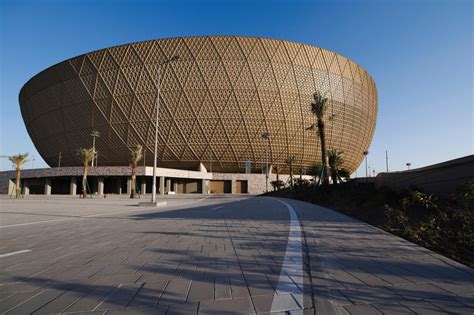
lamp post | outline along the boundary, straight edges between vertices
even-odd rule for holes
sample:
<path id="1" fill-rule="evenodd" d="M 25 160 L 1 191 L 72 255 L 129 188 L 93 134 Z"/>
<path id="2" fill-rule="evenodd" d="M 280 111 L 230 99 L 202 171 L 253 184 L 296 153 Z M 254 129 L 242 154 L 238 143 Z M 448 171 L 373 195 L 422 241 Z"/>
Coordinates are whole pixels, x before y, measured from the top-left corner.
<path id="1" fill-rule="evenodd" d="M 266 191 L 268 194 L 268 189 L 269 171 L 269 159 L 268 154 L 270 135 L 267 131 L 262 134 L 262 138 L 266 141 L 266 150 L 265 148 L 266 154 L 266 172 L 265 170 L 266 178 Z"/>
<path id="2" fill-rule="evenodd" d="M 157 155 L 158 121 L 159 113 L 160 95 L 161 73 L 161 67 L 171 62 L 179 60 L 179 56 L 175 55 L 170 59 L 166 60 L 163 62 L 158 64 L 157 84 L 156 85 L 157 91 L 156 106 L 155 129 L 155 136 L 154 151 L 153 172 L 152 189 L 152 193 L 151 202 L 156 204 L 156 179 L 157 159 Z"/>
<path id="3" fill-rule="evenodd" d="M 94 162 L 96 154 L 95 145 L 95 141 L 96 137 L 98 138 L 100 137 L 100 133 L 96 130 L 93 130 L 90 135 L 91 136 L 93 137 L 93 144 L 92 148 L 93 148 L 94 155 L 91 162 L 91 167 L 94 167 Z"/>
<path id="4" fill-rule="evenodd" d="M 58 168 L 62 167 L 61 166 L 62 152 L 59 152 L 58 163 Z"/>
<path id="5" fill-rule="evenodd" d="M 406 163 L 406 165 L 408 169 L 409 171 L 410 169 L 411 163 Z"/>
<path id="6" fill-rule="evenodd" d="M 366 176 L 366 180 L 367 182 L 368 174 L 368 170 L 367 157 L 369 153 L 369 151 L 364 151 L 363 154 L 365 156 L 365 160 Z"/>

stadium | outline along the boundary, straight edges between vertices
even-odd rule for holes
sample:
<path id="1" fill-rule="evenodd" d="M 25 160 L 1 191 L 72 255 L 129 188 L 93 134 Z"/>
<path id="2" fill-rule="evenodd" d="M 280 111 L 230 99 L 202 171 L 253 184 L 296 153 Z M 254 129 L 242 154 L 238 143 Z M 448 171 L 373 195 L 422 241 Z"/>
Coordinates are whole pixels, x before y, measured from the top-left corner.
<path id="1" fill-rule="evenodd" d="M 245 173 L 245 166 L 250 164 L 252 173 L 261 175 L 267 162 L 282 173 L 288 173 L 286 161 L 290 156 L 294 157 L 293 168 L 306 168 L 321 160 L 319 140 L 314 131 L 305 130 L 316 121 L 310 110 L 313 92 L 319 91 L 329 99 L 326 123 L 326 146 L 343 152 L 343 167 L 351 173 L 355 171 L 364 158 L 363 152 L 368 150 L 375 130 L 377 111 L 377 90 L 371 76 L 355 62 L 339 54 L 314 46 L 288 41 L 254 37 L 224 36 L 204 36 L 200 37 L 183 37 L 153 40 L 112 47 L 84 54 L 59 63 L 37 74 L 24 85 L 19 96 L 20 107 L 27 131 L 41 156 L 51 168 L 79 167 L 83 164 L 76 154 L 78 147 L 92 147 L 91 131 L 101 135 L 94 138 L 99 168 L 108 166 L 112 177 L 114 167 L 124 167 L 130 164 L 130 152 L 138 143 L 144 147 L 143 172 L 153 164 L 156 112 L 159 103 L 158 126 L 158 166 L 165 169 L 186 171 L 203 170 L 221 176 Z M 262 133 L 268 133 L 269 140 L 262 139 Z"/>

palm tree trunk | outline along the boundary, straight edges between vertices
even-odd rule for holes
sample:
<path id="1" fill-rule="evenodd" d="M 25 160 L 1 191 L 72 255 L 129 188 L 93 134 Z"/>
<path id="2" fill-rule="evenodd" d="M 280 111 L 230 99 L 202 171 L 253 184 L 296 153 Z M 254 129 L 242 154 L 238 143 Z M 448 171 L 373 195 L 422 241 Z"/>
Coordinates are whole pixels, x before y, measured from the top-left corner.
<path id="1" fill-rule="evenodd" d="M 135 189 L 136 185 L 136 164 L 134 163 L 132 163 L 131 178 L 131 192 L 130 197 L 131 199 L 135 198 L 135 193 L 136 193 Z"/>
<path id="2" fill-rule="evenodd" d="M 323 168 L 322 175 L 322 181 L 323 185 L 325 185 L 329 183 L 327 173 L 328 175 L 327 167 L 329 166 L 325 140 L 325 126 L 324 122 L 320 119 L 318 119 L 317 123 L 320 137 L 321 145 L 321 152 Z"/>
<path id="3" fill-rule="evenodd" d="M 16 169 L 16 199 L 19 199 L 20 197 L 20 182 L 21 170 L 18 166 Z"/>
<path id="4" fill-rule="evenodd" d="M 293 189 L 294 184 L 293 181 L 293 174 L 292 161 L 290 161 L 290 166 L 289 164 L 290 172 L 290 184 Z"/>
<path id="5" fill-rule="evenodd" d="M 84 165 L 84 172 L 82 182 L 82 192 L 84 200 L 86 197 L 87 199 L 87 181 L 88 165 L 86 162 Z"/>

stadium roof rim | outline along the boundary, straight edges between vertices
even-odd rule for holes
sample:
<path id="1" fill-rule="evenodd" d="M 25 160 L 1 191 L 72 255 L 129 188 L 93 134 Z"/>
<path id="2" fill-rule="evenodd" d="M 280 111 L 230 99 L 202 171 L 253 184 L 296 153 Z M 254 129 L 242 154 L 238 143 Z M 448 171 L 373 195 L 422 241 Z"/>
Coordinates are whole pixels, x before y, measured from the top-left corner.
<path id="1" fill-rule="evenodd" d="M 73 56 L 58 62 L 42 70 L 36 74 L 23 84 L 19 94 L 21 94 L 21 91 L 27 86 L 29 82 L 33 80 L 38 76 L 62 63 L 72 59 L 103 50 L 131 45 L 141 43 L 154 41 L 171 39 L 188 38 L 202 38 L 223 37 L 246 38 L 252 38 L 270 40 L 293 43 L 303 45 L 315 47 L 323 49 L 327 51 L 333 52 L 347 59 L 356 64 L 374 81 L 374 80 L 370 73 L 362 66 L 357 62 L 351 58 L 336 51 L 328 49 L 323 47 L 292 40 L 281 39 L 263 36 L 232 35 L 193 35 L 191 36 L 182 36 L 168 37 L 152 39 L 136 41 L 112 46 L 105 47 L 86 52 L 78 55 Z"/>

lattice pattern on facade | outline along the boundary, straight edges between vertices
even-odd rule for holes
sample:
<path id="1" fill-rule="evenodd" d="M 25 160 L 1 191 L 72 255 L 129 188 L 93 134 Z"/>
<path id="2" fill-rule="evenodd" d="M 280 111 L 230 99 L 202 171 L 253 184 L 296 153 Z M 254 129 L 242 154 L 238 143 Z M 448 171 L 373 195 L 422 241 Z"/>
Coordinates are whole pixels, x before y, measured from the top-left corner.
<path id="1" fill-rule="evenodd" d="M 252 160 L 258 169 L 266 160 L 263 132 L 268 131 L 271 135 L 269 158 L 271 164 L 285 167 L 284 161 L 290 156 L 295 156 L 295 170 L 299 165 L 307 167 L 320 160 L 319 140 L 313 132 L 304 130 L 315 121 L 309 109 L 313 93 L 317 90 L 331 98 L 328 114 L 335 117 L 326 123 L 328 148 L 335 148 L 344 152 L 344 167 L 352 172 L 357 168 L 370 144 L 375 129 L 377 110 L 377 93 L 374 81 L 366 71 L 351 60 L 336 53 L 312 46 L 294 42 L 252 37 L 215 37 L 209 36 L 160 39 L 109 48 L 85 54 L 62 62 L 43 71 L 26 83 L 20 94 L 20 103 L 23 117 L 31 138 L 45 161 L 52 166 L 57 165 L 59 152 L 63 152 L 61 165 L 68 166 L 81 165 L 75 154 L 77 147 L 91 147 L 91 130 L 98 130 L 101 134 L 96 143 L 100 165 L 128 165 L 130 148 L 141 143 L 146 149 L 145 164 L 152 165 L 154 138 L 154 120 L 156 107 L 158 63 L 179 54 L 180 60 L 168 64 L 161 69 L 161 87 L 158 148 L 159 152 L 159 165 L 163 167 L 194 168 L 201 162 L 215 171 L 243 171 L 245 160 Z"/>

